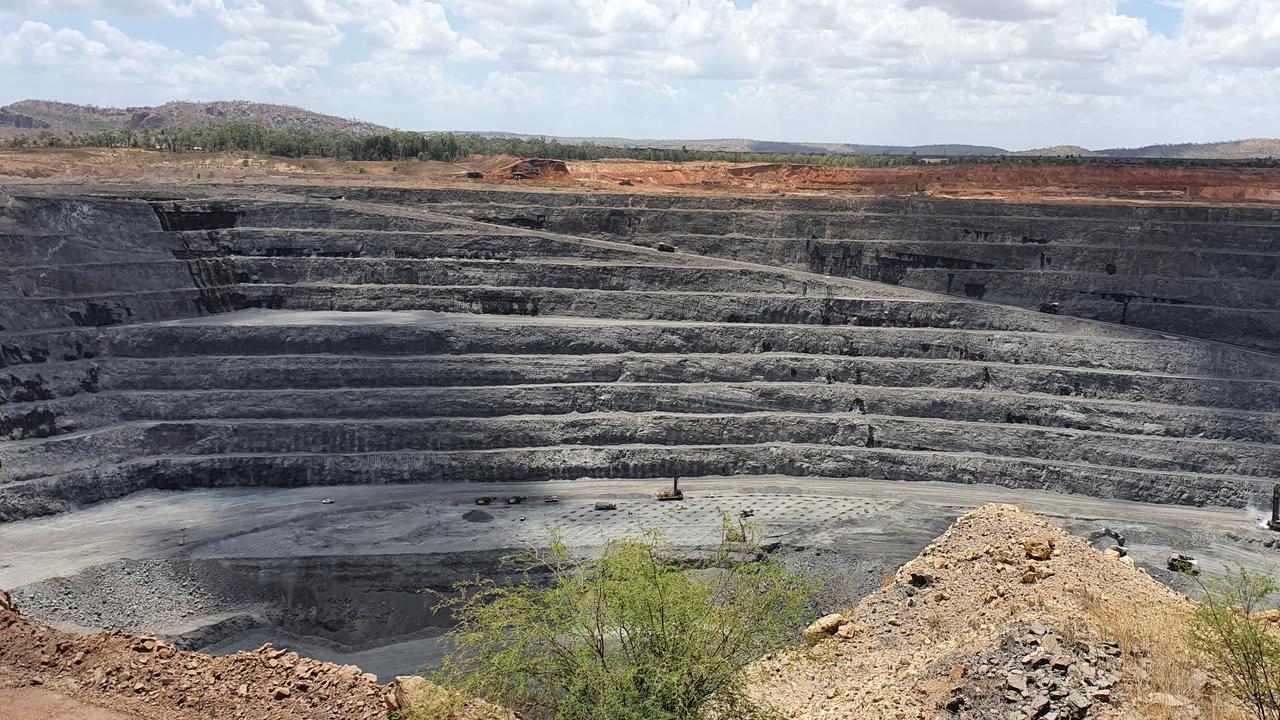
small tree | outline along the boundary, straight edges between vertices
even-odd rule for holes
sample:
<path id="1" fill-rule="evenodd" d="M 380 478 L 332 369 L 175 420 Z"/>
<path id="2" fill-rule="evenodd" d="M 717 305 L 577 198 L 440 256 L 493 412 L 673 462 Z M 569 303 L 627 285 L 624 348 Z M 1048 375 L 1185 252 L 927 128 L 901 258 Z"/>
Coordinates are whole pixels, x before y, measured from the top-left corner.
<path id="1" fill-rule="evenodd" d="M 458 594 L 436 608 L 451 610 L 459 624 L 451 634 L 456 647 L 439 672 L 439 681 L 466 694 L 519 710 L 531 717 L 561 720 L 675 720 L 698 717 L 704 712 L 729 719 L 764 715 L 746 695 L 741 671 L 753 660 L 794 640 L 809 611 L 810 587 L 775 560 L 764 558 L 754 540 L 729 538 L 729 531 L 742 531 L 726 520 L 721 543 L 709 561 L 692 566 L 669 559 L 659 531 L 607 543 L 599 559 L 576 563 L 555 532 L 549 549 L 519 556 L 517 578 L 507 583 L 477 581 L 461 585 Z"/>
<path id="2" fill-rule="evenodd" d="M 1264 617 L 1270 598 L 1280 592 L 1280 586 L 1272 576 L 1240 567 L 1231 570 L 1223 577 L 1201 584 L 1205 597 L 1190 619 L 1190 645 L 1211 660 L 1210 672 L 1227 692 L 1245 704 L 1259 720 L 1280 720 L 1280 636 L 1268 618 Z"/>

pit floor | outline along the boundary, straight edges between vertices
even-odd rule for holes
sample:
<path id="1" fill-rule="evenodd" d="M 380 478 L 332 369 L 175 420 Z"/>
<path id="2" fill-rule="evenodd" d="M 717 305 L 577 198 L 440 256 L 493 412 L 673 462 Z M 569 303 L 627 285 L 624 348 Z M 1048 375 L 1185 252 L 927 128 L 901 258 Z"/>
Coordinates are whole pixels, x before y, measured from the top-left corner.
<path id="1" fill-rule="evenodd" d="M 964 512 L 987 502 L 1011 503 L 1036 512 L 1080 535 L 1107 526 L 1125 534 L 1133 559 L 1157 578 L 1189 590 L 1185 580 L 1165 571 L 1164 562 L 1173 549 L 1199 557 L 1207 573 L 1221 572 L 1230 563 L 1274 571 L 1280 535 L 1262 528 L 1262 511 L 1144 504 L 995 486 L 773 476 L 688 478 L 681 481 L 684 502 L 656 502 L 653 494 L 667 487 L 656 481 L 587 479 L 525 484 L 458 483 L 270 489 L 253 488 L 141 493 L 57 516 L 0 525 L 0 587 L 15 588 L 119 560 L 253 558 L 398 554 L 440 557 L 545 544 L 553 527 L 569 545 L 589 551 L 608 539 L 657 527 L 674 546 L 693 547 L 715 543 L 723 511 L 733 516 L 748 508 L 767 540 L 777 540 L 792 559 L 817 553 L 891 568 L 913 557 Z M 439 653 L 434 635 L 390 639 L 376 647 L 355 650 L 311 642 L 308 638 L 275 636 L 259 628 L 222 641 L 206 650 L 228 652 L 274 641 L 323 659 L 355 664 L 381 675 L 412 670 Z M 524 504 L 476 507 L 475 496 L 527 495 Z M 829 572 L 859 572 L 854 565 L 827 562 L 815 565 Z M 463 515 L 478 508 L 492 517 L 486 522 L 467 521 Z M 601 499 L 616 503 L 617 511 L 595 511 L 592 506 Z M 153 627 L 156 632 L 173 632 L 175 627 Z M 863 580 L 878 585 L 879 576 Z"/>

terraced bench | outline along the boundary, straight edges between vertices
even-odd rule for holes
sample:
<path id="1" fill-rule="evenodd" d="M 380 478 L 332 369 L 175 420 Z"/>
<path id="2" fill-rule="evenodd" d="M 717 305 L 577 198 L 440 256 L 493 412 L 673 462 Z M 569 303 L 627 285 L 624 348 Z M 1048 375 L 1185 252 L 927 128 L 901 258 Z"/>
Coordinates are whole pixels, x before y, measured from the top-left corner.
<path id="1" fill-rule="evenodd" d="M 1280 472 L 1280 357 L 1248 348 L 1267 345 L 1276 286 L 1271 231 L 1280 221 L 1261 211 L 1161 210 L 1054 208 L 916 201 L 760 200 L 746 206 L 710 198 L 618 198 L 561 194 L 366 190 L 338 200 L 272 195 L 155 200 L 105 196 L 20 196 L 0 214 L 0 248 L 12 252 L 0 283 L 0 521 L 52 513 L 150 488 L 560 479 L 754 474 L 982 483 L 1170 503 L 1242 505 L 1268 492 Z M 1153 289 L 1178 279 L 1142 273 L 1142 264 L 1196 279 L 1202 297 L 1228 298 L 1212 336 L 1232 345 L 1014 307 L 1096 277 L 1135 277 Z M 1009 275 L 1005 290 L 964 290 L 979 273 Z M 1125 320 L 1184 305 L 1128 301 Z M 940 268 L 910 261 L 891 277 L 883 258 L 943 258 Z M 1092 270 L 1104 258 L 1121 259 L 1124 273 Z M 1192 231 L 1222 222 L 1221 244 Z M 1059 264 L 1051 271 L 1035 267 L 1048 246 Z M 676 254 L 656 249 L 659 239 L 680 244 Z M 1259 313 L 1256 325 L 1237 321 L 1245 311 Z"/>

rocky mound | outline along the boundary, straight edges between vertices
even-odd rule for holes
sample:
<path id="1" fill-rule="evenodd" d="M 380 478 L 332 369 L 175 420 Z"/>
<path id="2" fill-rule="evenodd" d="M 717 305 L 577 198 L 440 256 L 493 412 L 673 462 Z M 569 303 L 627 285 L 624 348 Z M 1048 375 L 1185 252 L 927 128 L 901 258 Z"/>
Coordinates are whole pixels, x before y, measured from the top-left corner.
<path id="1" fill-rule="evenodd" d="M 1098 552 L 1085 541 L 1012 506 L 988 505 L 968 514 L 849 613 L 828 615 L 805 631 L 812 648 L 765 657 L 756 668 L 759 696 L 794 718 L 1143 718 L 1245 718 L 1190 660 L 1182 632 L 1191 603 L 1114 554 Z"/>

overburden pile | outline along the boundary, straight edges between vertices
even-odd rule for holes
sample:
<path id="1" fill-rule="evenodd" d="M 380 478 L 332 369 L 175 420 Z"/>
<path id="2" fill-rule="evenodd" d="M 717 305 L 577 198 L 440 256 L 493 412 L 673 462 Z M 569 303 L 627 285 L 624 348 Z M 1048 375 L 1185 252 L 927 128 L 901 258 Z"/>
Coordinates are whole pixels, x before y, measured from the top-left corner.
<path id="1" fill-rule="evenodd" d="M 1148 576 L 1127 559 L 1095 549 L 1088 542 L 1012 505 L 986 505 L 959 518 L 952 527 L 872 594 L 846 613 L 828 615 L 805 632 L 812 647 L 766 657 L 755 667 L 757 695 L 794 718 L 1052 718 L 1059 720 L 1094 718 L 1246 718 L 1246 714 L 1202 671 L 1186 645 L 1186 621 L 1193 608 L 1191 601 Z"/>

